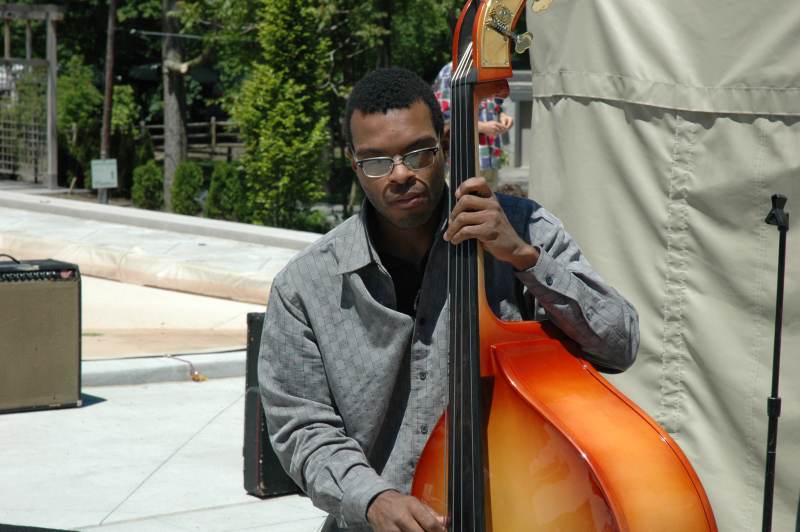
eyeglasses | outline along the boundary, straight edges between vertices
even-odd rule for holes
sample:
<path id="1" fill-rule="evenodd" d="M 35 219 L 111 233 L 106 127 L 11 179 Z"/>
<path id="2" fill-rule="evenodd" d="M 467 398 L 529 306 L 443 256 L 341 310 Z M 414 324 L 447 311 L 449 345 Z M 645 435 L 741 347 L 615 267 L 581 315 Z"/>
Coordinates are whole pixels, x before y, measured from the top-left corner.
<path id="1" fill-rule="evenodd" d="M 421 170 L 430 166 L 435 162 L 436 155 L 441 147 L 437 144 L 436 146 L 414 150 L 401 156 L 389 157 L 378 157 L 362 159 L 355 162 L 366 176 L 370 178 L 380 178 L 390 174 L 393 170 L 396 164 L 402 164 L 412 171 L 416 171 Z"/>

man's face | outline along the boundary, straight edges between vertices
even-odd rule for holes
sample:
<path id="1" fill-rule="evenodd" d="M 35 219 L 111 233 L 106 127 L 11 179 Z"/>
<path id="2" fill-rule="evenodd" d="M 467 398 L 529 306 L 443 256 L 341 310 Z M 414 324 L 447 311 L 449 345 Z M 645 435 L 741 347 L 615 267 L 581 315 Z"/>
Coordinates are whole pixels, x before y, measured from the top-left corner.
<path id="1" fill-rule="evenodd" d="M 434 163 L 429 167 L 414 171 L 396 162 L 390 174 L 377 178 L 367 177 L 354 161 L 374 157 L 394 157 L 414 150 L 436 146 L 439 140 L 434 128 L 429 108 L 419 100 L 408 108 L 389 110 L 386 114 L 380 113 L 365 114 L 357 109 L 352 115 L 350 125 L 354 152 L 351 159 L 353 168 L 368 199 L 383 220 L 401 229 L 414 229 L 427 223 L 436 211 L 444 189 L 444 156 L 442 150 L 437 151 Z"/>

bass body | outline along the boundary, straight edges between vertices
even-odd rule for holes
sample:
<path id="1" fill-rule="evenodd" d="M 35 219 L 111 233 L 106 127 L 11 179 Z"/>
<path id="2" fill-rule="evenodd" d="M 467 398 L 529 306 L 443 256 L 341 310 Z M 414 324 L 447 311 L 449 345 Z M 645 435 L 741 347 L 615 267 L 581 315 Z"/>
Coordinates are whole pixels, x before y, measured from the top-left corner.
<path id="1" fill-rule="evenodd" d="M 484 393 L 490 395 L 485 434 L 485 524 L 472 527 L 463 519 L 459 530 L 488 530 L 507 532 L 559 531 L 568 532 L 599 531 L 716 531 L 714 516 L 699 478 L 678 445 L 656 422 L 609 383 L 589 363 L 575 356 L 576 348 L 566 340 L 550 333 L 537 322 L 504 323 L 494 319 L 489 327 L 481 326 L 482 337 L 487 331 L 495 343 L 488 345 L 489 374 L 482 376 Z M 416 469 L 412 493 L 442 515 L 449 515 L 448 461 L 447 413 L 431 435 Z"/>

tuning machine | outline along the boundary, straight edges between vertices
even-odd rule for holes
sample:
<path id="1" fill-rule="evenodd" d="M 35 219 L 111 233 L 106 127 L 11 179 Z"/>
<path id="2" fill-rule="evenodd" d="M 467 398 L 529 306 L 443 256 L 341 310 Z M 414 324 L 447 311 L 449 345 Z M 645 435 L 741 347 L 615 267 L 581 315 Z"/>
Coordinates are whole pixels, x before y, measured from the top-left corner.
<path id="1" fill-rule="evenodd" d="M 491 11 L 487 26 L 492 29 L 503 35 L 509 39 L 513 40 L 515 52 L 519 54 L 524 52 L 532 45 L 533 37 L 531 33 L 527 32 L 520 34 L 516 34 L 510 30 L 510 26 L 513 20 L 513 13 L 506 7 L 501 5 Z"/>

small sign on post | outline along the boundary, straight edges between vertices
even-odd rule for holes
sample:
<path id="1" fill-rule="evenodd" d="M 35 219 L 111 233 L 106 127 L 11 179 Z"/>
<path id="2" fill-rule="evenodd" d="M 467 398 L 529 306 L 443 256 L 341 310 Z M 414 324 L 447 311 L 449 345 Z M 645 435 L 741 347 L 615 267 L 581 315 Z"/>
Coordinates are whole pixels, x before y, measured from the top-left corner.
<path id="1" fill-rule="evenodd" d="M 102 189 L 115 188 L 118 186 L 117 159 L 99 159 L 97 160 L 92 160 L 91 163 L 92 188 L 97 189 Z"/>

